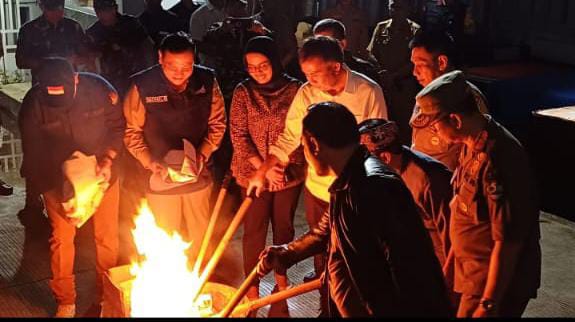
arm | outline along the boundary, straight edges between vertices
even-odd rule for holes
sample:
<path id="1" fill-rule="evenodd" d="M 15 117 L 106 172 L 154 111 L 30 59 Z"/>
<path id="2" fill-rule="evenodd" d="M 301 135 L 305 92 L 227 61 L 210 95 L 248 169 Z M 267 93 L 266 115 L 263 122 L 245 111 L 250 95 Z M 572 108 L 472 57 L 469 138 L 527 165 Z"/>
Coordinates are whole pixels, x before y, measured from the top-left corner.
<path id="1" fill-rule="evenodd" d="M 214 78 L 211 111 L 208 122 L 208 133 L 198 149 L 204 160 L 208 160 L 214 151 L 218 149 L 223 138 L 226 128 L 226 114 L 224 104 L 224 99 L 218 84 Z"/>
<path id="2" fill-rule="evenodd" d="M 144 168 L 151 169 L 151 165 L 153 160 L 148 146 L 144 139 L 143 130 L 146 115 L 145 108 L 141 101 L 136 85 L 132 85 L 128 92 L 124 101 L 123 109 L 126 122 L 126 127 L 124 137 L 124 142 L 127 149 L 142 165 Z"/>
<path id="3" fill-rule="evenodd" d="M 16 60 L 16 64 L 18 68 L 23 69 L 36 69 L 39 65 L 39 61 L 31 52 L 32 48 L 29 47 L 30 41 L 28 32 L 27 25 L 19 30 L 16 52 L 15 56 Z"/>
<path id="4" fill-rule="evenodd" d="M 424 206 L 426 213 L 430 215 L 433 221 L 435 227 L 442 241 L 444 254 L 447 259 L 447 257 L 451 247 L 449 234 L 450 209 L 449 204 L 452 198 L 453 194 L 452 188 L 450 184 L 450 178 L 448 170 L 446 170 L 444 175 L 438 175 L 430 180 L 436 180 L 429 183 L 425 190 L 423 198 Z"/>
<path id="5" fill-rule="evenodd" d="M 44 146 L 44 139 L 45 137 L 41 132 L 40 122 L 37 118 L 34 109 L 35 108 L 33 99 L 31 96 L 31 91 L 25 97 L 19 112 L 18 121 L 19 130 L 21 134 L 21 140 L 23 156 L 24 156 L 21 173 L 23 177 L 30 178 L 34 185 L 34 179 L 42 176 L 38 168 L 41 164 L 35 161 L 43 159 L 41 158 L 42 151 L 39 148 Z"/>
<path id="6" fill-rule="evenodd" d="M 113 159 L 121 152 L 123 145 L 123 141 L 125 130 L 125 123 L 126 123 L 122 109 L 119 103 L 119 97 L 116 91 L 112 89 L 108 89 L 107 96 L 105 101 L 107 106 L 105 106 L 106 112 L 105 116 L 106 120 L 106 126 L 108 130 L 105 147 L 104 154 Z"/>
<path id="7" fill-rule="evenodd" d="M 381 118 L 388 119 L 388 111 L 385 98 L 382 90 L 379 85 L 375 85 L 371 91 L 368 103 L 371 107 L 370 113 L 369 114 L 369 118 Z"/>
<path id="8" fill-rule="evenodd" d="M 249 196 L 253 190 L 258 197 L 263 188 L 265 181 L 265 177 L 268 171 L 279 164 L 287 164 L 289 161 L 289 156 L 294 150 L 298 148 L 301 143 L 301 137 L 303 129 L 302 121 L 305 115 L 307 106 L 304 101 L 301 87 L 296 94 L 287 114 L 284 129 L 275 143 L 270 146 L 269 154 L 263 163 L 250 180 L 247 190 Z"/>
<path id="9" fill-rule="evenodd" d="M 258 152 L 250 136 L 248 125 L 248 115 L 246 106 L 247 96 L 245 87 L 239 85 L 236 89 L 233 96 L 230 111 L 230 136 L 233 147 L 235 151 L 242 151 L 246 157 L 248 162 L 256 169 L 260 167 L 263 161 Z"/>

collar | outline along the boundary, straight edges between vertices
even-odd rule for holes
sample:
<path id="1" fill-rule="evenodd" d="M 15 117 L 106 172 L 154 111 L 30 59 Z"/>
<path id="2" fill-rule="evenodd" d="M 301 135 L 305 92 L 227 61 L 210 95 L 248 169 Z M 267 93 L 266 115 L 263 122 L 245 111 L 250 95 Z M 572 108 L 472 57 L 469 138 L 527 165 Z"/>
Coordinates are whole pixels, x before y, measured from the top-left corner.
<path id="1" fill-rule="evenodd" d="M 401 164 L 400 168 L 398 172 L 402 176 L 406 170 L 412 158 L 413 152 L 407 147 L 402 145 L 401 148 Z"/>
<path id="2" fill-rule="evenodd" d="M 344 63 L 343 68 L 346 72 L 346 78 L 347 76 L 346 85 L 344 89 L 344 92 L 351 94 L 353 94 L 357 92 L 358 84 L 358 80 L 357 76 L 353 74 L 352 70 Z"/>
<path id="3" fill-rule="evenodd" d="M 360 145 L 354 152 L 342 172 L 330 187 L 328 192 L 333 193 L 346 190 L 348 189 L 353 176 L 357 171 L 358 167 L 362 167 L 365 160 L 366 155 L 368 152 Z"/>
<path id="4" fill-rule="evenodd" d="M 489 136 L 490 129 L 493 125 L 493 121 L 492 117 L 488 115 L 483 115 L 487 118 L 487 122 L 485 128 L 476 136 L 473 147 L 473 151 L 477 152 L 481 152 L 485 150 Z"/>

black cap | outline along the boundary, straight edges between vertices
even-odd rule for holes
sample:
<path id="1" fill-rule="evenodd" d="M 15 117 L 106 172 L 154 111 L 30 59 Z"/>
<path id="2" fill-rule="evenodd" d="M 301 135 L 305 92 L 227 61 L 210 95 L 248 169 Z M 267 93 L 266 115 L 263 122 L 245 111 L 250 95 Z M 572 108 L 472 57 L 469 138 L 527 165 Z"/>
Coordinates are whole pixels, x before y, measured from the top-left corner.
<path id="1" fill-rule="evenodd" d="M 395 122 L 382 119 L 367 119 L 359 124 L 360 142 L 363 145 L 372 153 L 381 151 L 385 151 L 390 149 L 398 144 L 399 134 L 399 128 Z"/>
<path id="2" fill-rule="evenodd" d="M 64 8 L 64 6 L 65 0 L 40 0 L 40 4 L 46 8 L 46 9 L 51 10 L 61 8 L 59 7 Z"/>
<path id="3" fill-rule="evenodd" d="M 94 0 L 93 2 L 93 6 L 95 10 L 98 10 L 112 8 L 116 8 L 117 6 L 116 0 Z"/>
<path id="4" fill-rule="evenodd" d="M 59 86 L 73 84 L 74 82 L 74 71 L 72 66 L 66 59 L 58 57 L 50 57 L 48 58 L 43 58 L 41 62 L 41 66 L 38 70 L 37 77 L 38 83 L 42 86 Z"/>

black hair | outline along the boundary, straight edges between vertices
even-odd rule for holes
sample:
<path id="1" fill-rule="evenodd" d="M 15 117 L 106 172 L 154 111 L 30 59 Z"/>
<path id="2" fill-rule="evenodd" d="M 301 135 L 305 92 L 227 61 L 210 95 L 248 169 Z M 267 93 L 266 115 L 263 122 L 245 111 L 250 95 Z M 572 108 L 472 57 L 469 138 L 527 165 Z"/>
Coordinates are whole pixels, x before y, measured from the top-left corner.
<path id="1" fill-rule="evenodd" d="M 305 40 L 302 46 L 299 51 L 299 57 L 300 61 L 304 61 L 310 58 L 317 57 L 321 58 L 326 61 L 333 61 L 341 63 L 345 62 L 344 61 L 344 55 L 343 50 L 340 46 L 338 41 L 332 37 L 322 36 L 313 36 Z"/>
<path id="2" fill-rule="evenodd" d="M 345 106 L 334 102 L 323 102 L 312 105 L 308 108 L 308 112 L 303 121 L 303 130 L 308 133 L 322 143 L 332 148 L 342 148 L 356 144 L 359 144 L 360 135 L 355 117 Z"/>
<path id="3" fill-rule="evenodd" d="M 174 53 L 180 53 L 188 51 L 195 53 L 196 51 L 196 46 L 190 35 L 184 32 L 180 31 L 179 32 L 170 34 L 164 37 L 160 45 L 159 50 L 163 53 L 167 51 Z"/>
<path id="4" fill-rule="evenodd" d="M 414 36 L 409 45 L 410 49 L 421 47 L 435 56 L 444 55 L 448 58 L 449 65 L 454 68 L 458 68 L 461 62 L 461 58 L 454 39 L 452 35 L 449 32 L 437 30 L 429 31 L 419 30 Z"/>
<path id="5" fill-rule="evenodd" d="M 316 23 L 313 29 L 314 34 L 325 32 L 329 32 L 334 38 L 340 41 L 346 39 L 346 28 L 344 24 L 340 21 L 335 19 L 330 18 L 326 18 L 321 20 Z"/>

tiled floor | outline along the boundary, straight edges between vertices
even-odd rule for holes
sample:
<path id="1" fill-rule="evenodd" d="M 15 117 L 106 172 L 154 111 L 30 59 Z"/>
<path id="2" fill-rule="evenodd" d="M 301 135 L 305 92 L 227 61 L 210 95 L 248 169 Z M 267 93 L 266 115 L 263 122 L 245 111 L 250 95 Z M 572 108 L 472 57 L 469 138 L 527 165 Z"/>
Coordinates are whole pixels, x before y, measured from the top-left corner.
<path id="1" fill-rule="evenodd" d="M 19 223 L 16 214 L 23 204 L 24 194 L 21 180 L 14 175 L 9 176 L 3 175 L 4 179 L 15 185 L 15 194 L 10 197 L 0 197 L 0 317 L 47 317 L 52 315 L 55 309 L 55 304 L 48 286 L 50 271 L 48 256 L 47 236 L 27 236 L 24 229 Z M 550 215 L 543 215 L 541 219 L 543 259 L 542 285 L 537 299 L 530 302 L 525 317 L 575 317 L 575 224 Z M 91 242 L 90 225 L 86 225 L 77 236 L 76 270 L 78 316 L 82 316 L 94 300 L 94 265 L 93 246 Z M 227 250 L 214 277 L 216 281 L 236 287 L 240 285 L 243 279 L 241 249 L 241 227 Z M 313 317 L 317 315 L 316 310 L 318 298 L 318 291 L 288 300 L 291 317 Z M 293 284 L 301 284 L 303 276 L 312 269 L 312 260 L 308 259 L 290 269 L 288 274 Z M 307 225 L 300 205 L 295 219 L 296 229 L 296 237 L 306 231 Z M 272 273 L 263 280 L 260 290 L 262 296 L 269 294 L 274 285 Z M 258 318 L 267 316 L 268 308 L 259 309 Z M 271 233 L 267 241 L 271 244 Z"/>

